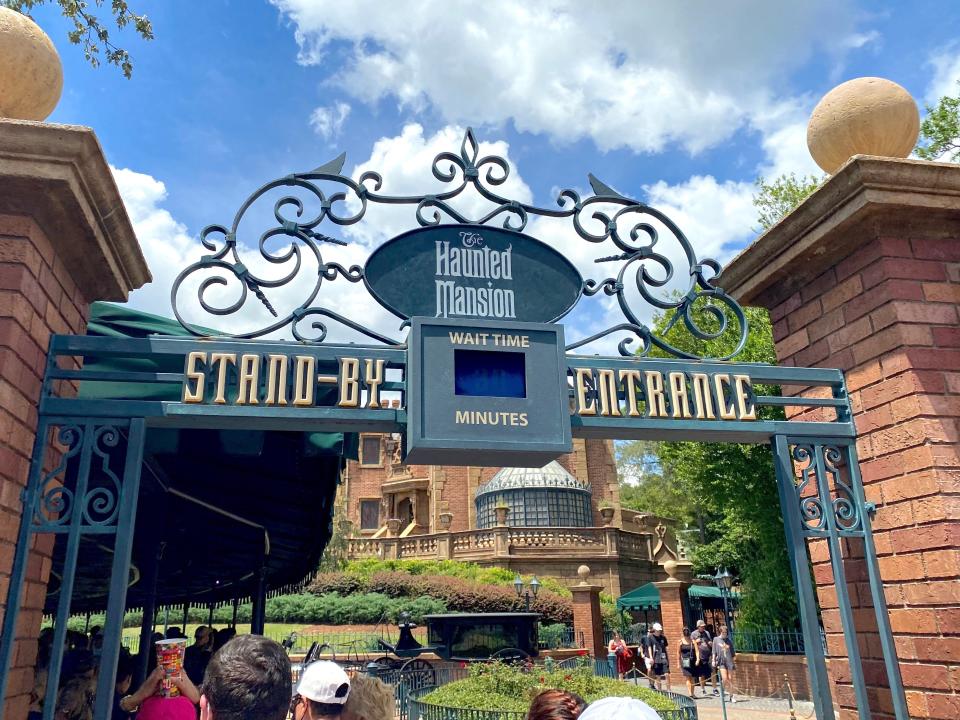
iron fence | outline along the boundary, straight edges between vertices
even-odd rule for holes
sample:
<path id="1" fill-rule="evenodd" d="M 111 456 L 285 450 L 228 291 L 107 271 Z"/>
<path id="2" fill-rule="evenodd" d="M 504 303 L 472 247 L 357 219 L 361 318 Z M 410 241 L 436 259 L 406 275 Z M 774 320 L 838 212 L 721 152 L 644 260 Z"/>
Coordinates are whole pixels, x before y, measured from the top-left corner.
<path id="1" fill-rule="evenodd" d="M 749 629 L 742 629 L 734 628 L 732 635 L 732 641 L 735 651 L 739 653 L 773 654 L 784 655 L 803 655 L 805 650 L 803 634 L 798 631 L 787 631 L 769 628 Z"/>

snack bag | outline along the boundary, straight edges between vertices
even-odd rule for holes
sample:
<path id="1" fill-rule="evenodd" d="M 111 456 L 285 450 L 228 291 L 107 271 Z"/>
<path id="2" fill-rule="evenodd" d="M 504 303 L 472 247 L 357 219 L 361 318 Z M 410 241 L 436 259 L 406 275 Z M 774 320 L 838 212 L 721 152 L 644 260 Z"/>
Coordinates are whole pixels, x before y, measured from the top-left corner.
<path id="1" fill-rule="evenodd" d="M 158 665 L 163 668 L 163 679 L 161 685 L 161 694 L 165 697 L 175 697 L 180 694 L 178 689 L 172 681 L 180 678 L 182 672 L 184 655 L 187 642 L 185 638 L 161 640 L 156 642 L 156 648 Z"/>

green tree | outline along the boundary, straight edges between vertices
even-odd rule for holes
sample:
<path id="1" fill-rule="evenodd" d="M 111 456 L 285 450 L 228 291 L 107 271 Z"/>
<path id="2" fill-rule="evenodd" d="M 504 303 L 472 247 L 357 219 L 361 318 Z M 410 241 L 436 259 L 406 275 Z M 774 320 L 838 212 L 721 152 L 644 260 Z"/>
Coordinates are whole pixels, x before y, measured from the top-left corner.
<path id="1" fill-rule="evenodd" d="M 711 573 L 722 565 L 732 568 L 742 581 L 741 623 L 763 626 L 793 627 L 796 622 L 796 606 L 771 451 L 768 446 L 690 442 L 661 442 L 644 447 L 642 452 L 657 459 L 648 463 L 660 471 L 648 473 L 633 489 L 627 482 L 621 491 L 626 496 L 625 505 L 659 514 L 674 515 L 684 526 L 695 530 L 689 552 L 696 573 Z M 698 340 L 679 322 L 664 334 L 668 319 L 662 315 L 654 321 L 655 330 L 676 348 L 702 355 L 723 356 L 735 349 L 736 333 L 710 341 Z M 750 331 L 744 348 L 737 361 L 775 363 L 771 323 L 763 308 L 746 308 Z M 759 408 L 758 416 L 763 419 L 783 419 L 782 408 Z M 778 388 L 757 385 L 757 394 L 777 394 Z M 699 312 L 697 319 L 709 330 L 711 318 Z M 629 447 L 620 451 L 621 457 L 630 455 Z M 655 349 L 650 355 L 664 357 L 664 353 Z"/>
<path id="2" fill-rule="evenodd" d="M 957 97 L 943 96 L 934 107 L 926 106 L 926 116 L 920 127 L 920 138 L 915 151 L 918 157 L 928 160 L 947 160 L 953 162 L 960 161 L 960 92 Z"/>
<path id="3" fill-rule="evenodd" d="M 65 17 L 72 21 L 74 28 L 68 34 L 68 39 L 72 44 L 81 45 L 86 59 L 93 67 L 98 67 L 100 63 L 102 44 L 103 55 L 107 63 L 119 67 L 126 78 L 130 78 L 133 70 L 132 59 L 128 51 L 115 45 L 110 39 L 110 33 L 97 13 L 104 4 L 105 0 L 93 0 L 92 4 L 87 0 L 0 0 L 0 4 L 28 16 L 34 8 L 47 4 L 56 3 Z M 146 15 L 138 15 L 129 8 L 126 0 L 110 0 L 109 8 L 114 23 L 120 31 L 131 25 L 140 37 L 145 40 L 153 40 L 152 24 Z"/>
<path id="4" fill-rule="evenodd" d="M 763 230 L 771 228 L 796 207 L 819 187 L 825 178 L 812 175 L 798 177 L 793 173 L 780 175 L 771 182 L 760 176 L 756 181 L 757 192 L 753 198 L 753 203 L 758 211 L 758 222 Z"/>

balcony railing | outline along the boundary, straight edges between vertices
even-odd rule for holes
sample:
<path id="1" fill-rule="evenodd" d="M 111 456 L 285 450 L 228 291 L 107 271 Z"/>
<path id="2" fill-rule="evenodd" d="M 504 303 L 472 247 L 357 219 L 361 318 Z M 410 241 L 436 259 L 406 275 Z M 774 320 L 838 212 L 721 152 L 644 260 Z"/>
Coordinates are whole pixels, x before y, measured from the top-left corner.
<path id="1" fill-rule="evenodd" d="M 612 527 L 575 528 L 563 527 L 516 527 L 503 526 L 490 529 L 435 533 L 405 537 L 355 538 L 348 539 L 348 555 L 353 558 L 375 557 L 384 559 L 421 558 L 476 560 L 480 558 L 511 556 L 524 557 L 550 555 L 559 550 L 564 558 L 597 557 L 626 558 L 640 560 L 651 560 L 650 535 Z"/>

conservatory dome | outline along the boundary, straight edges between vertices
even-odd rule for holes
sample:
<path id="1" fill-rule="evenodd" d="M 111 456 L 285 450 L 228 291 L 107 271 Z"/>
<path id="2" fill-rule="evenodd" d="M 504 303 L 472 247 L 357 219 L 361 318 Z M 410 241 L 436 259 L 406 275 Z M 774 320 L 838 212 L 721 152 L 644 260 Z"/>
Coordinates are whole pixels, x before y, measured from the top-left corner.
<path id="1" fill-rule="evenodd" d="M 504 468 L 497 472 L 490 481 L 479 487 L 476 493 L 477 526 L 482 529 L 496 526 L 495 506 L 506 505 L 511 509 L 506 522 L 512 526 L 570 527 L 589 527 L 592 523 L 591 490 L 589 485 L 580 481 L 565 469 L 556 461 L 552 461 L 542 468 Z"/>

